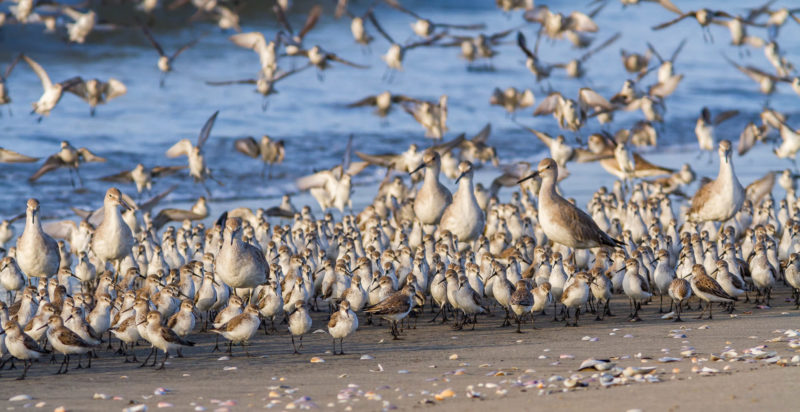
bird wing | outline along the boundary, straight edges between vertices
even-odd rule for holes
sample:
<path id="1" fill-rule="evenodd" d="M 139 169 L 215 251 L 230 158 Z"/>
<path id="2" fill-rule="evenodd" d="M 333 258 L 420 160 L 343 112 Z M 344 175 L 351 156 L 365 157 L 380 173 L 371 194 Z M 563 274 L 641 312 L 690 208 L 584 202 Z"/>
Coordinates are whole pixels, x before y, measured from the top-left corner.
<path id="1" fill-rule="evenodd" d="M 182 53 L 195 45 L 199 41 L 199 37 L 198 39 L 195 39 L 184 45 L 174 52 L 171 57 L 169 57 L 170 62 L 174 60 Z"/>
<path id="2" fill-rule="evenodd" d="M 652 30 L 660 30 L 675 24 L 692 15 L 691 13 L 685 13 L 687 14 L 683 14 L 678 17 L 674 19 L 657 25 L 652 27 Z"/>
<path id="3" fill-rule="evenodd" d="M 114 78 L 109 78 L 108 82 L 105 83 L 103 87 L 103 92 L 105 95 L 105 100 L 108 101 L 114 98 L 124 95 L 127 91 L 127 87 L 120 81 Z"/>
<path id="4" fill-rule="evenodd" d="M 355 102 L 351 103 L 346 106 L 350 108 L 355 107 L 372 106 L 377 104 L 377 97 L 375 96 L 368 96 Z"/>
<path id="5" fill-rule="evenodd" d="M 202 148 L 204 144 L 208 139 L 210 135 L 211 130 L 215 122 L 216 118 L 219 113 L 218 109 L 206 122 L 203 127 L 198 137 L 197 147 Z"/>
<path id="6" fill-rule="evenodd" d="M 546 18 L 551 14 L 548 7 L 544 5 L 540 5 L 528 10 L 527 9 L 523 15 L 524 19 L 530 22 L 544 23 Z"/>
<path id="7" fill-rule="evenodd" d="M 149 199 L 139 204 L 139 210 L 144 211 L 142 212 L 147 212 L 153 209 L 157 204 L 178 187 L 178 185 L 173 185 L 171 187 Z"/>
<path id="8" fill-rule="evenodd" d="M 85 147 L 82 147 L 76 150 L 81 158 L 82 157 L 84 162 L 106 162 L 107 159 L 102 157 L 98 156 Z"/>
<path id="9" fill-rule="evenodd" d="M 517 123 L 522 127 L 527 130 L 531 133 L 535 135 L 546 147 L 550 147 L 553 142 L 553 138 L 549 135 L 524 125 Z"/>
<path id="10" fill-rule="evenodd" d="M 298 179 L 295 182 L 299 190 L 307 190 L 313 188 L 324 187 L 331 183 L 336 184 L 337 180 L 332 171 L 328 170 L 324 170 Z"/>
<path id="11" fill-rule="evenodd" d="M 247 137 L 234 140 L 234 149 L 243 154 L 252 158 L 257 158 L 260 154 L 260 149 L 258 144 L 253 137 Z"/>
<path id="12" fill-rule="evenodd" d="M 311 10 L 308 15 L 304 25 L 298 34 L 299 39 L 303 39 L 306 34 L 315 27 L 321 15 L 322 11 L 322 7 L 319 5 L 315 5 Z"/>
<path id="13" fill-rule="evenodd" d="M 614 106 L 607 100 L 599 94 L 590 88 L 584 87 L 579 90 L 578 100 L 584 108 L 590 108 L 594 111 L 609 111 L 614 109 Z"/>
<path id="14" fill-rule="evenodd" d="M 22 57 L 22 54 L 20 54 L 16 56 L 6 68 L 6 69 L 2 77 L 3 80 L 7 79 L 16 65 Z"/>
<path id="15" fill-rule="evenodd" d="M 81 77 L 77 78 L 81 80 L 74 83 L 65 90 L 76 95 L 82 99 L 86 99 L 88 97 L 87 93 L 86 84 Z"/>
<path id="16" fill-rule="evenodd" d="M 378 165 L 384 167 L 390 168 L 403 156 L 396 154 L 390 154 L 372 155 L 356 151 L 355 154 L 360 158 L 370 164 Z"/>
<path id="17" fill-rule="evenodd" d="M 272 80 L 273 83 L 292 75 L 307 69 L 313 66 L 313 64 L 309 63 L 306 64 L 302 66 L 298 67 L 297 67 L 288 71 L 283 71 L 273 77 Z"/>
<path id="18" fill-rule="evenodd" d="M 431 146 L 428 150 L 437 151 L 440 155 L 444 155 L 444 154 L 461 145 L 465 140 L 465 134 L 463 133 L 449 141 L 436 145 Z"/>
<path id="19" fill-rule="evenodd" d="M 348 168 L 346 169 L 345 169 L 344 173 L 350 175 L 350 176 L 354 176 L 358 174 L 362 171 L 368 166 L 369 166 L 369 162 L 363 161 L 361 162 L 351 162 Z"/>
<path id="20" fill-rule="evenodd" d="M 155 40 L 148 28 L 144 25 L 141 26 L 143 32 L 152 45 L 156 50 L 160 56 L 166 56 L 166 55 L 163 49 L 159 43 Z"/>
<path id="21" fill-rule="evenodd" d="M 170 158 L 175 158 L 181 156 L 188 156 L 192 149 L 192 145 L 189 139 L 182 139 L 176 143 L 166 151 L 166 156 Z"/>
<path id="22" fill-rule="evenodd" d="M 50 89 L 52 86 L 52 82 L 49 77 L 46 71 L 36 62 L 27 56 L 23 55 L 22 57 L 25 61 L 31 68 L 40 80 L 42 84 L 43 89 L 46 90 Z"/>
<path id="23" fill-rule="evenodd" d="M 573 232 L 573 235 L 578 242 L 585 242 L 599 239 L 603 245 L 614 247 L 622 244 L 618 240 L 612 238 L 597 226 L 593 219 L 585 212 L 563 198 L 556 196 L 554 200 L 557 202 L 560 215 L 564 217 L 567 224 Z"/>
<path id="24" fill-rule="evenodd" d="M 487 123 L 487 125 L 478 132 L 474 137 L 470 139 L 473 143 L 480 144 L 485 144 L 488 140 L 490 136 L 491 132 L 491 123 Z"/>
<path id="25" fill-rule="evenodd" d="M 577 11 L 574 11 L 568 16 L 566 26 L 571 30 L 579 32 L 596 32 L 598 28 L 597 24 L 593 21 L 591 17 L 581 12 Z"/>
<path id="26" fill-rule="evenodd" d="M 57 239 L 65 239 L 69 240 L 73 231 L 77 231 L 78 227 L 75 221 L 69 220 L 63 220 L 59 221 L 54 221 L 44 222 L 42 225 L 42 230 L 50 236 Z"/>
<path id="27" fill-rule="evenodd" d="M 109 182 L 124 183 L 128 183 L 133 181 L 132 173 L 129 169 L 128 171 L 123 171 L 116 174 L 105 176 L 100 178 L 100 180 Z"/>
<path id="28" fill-rule="evenodd" d="M 25 163 L 34 162 L 38 160 L 38 158 L 26 156 L 17 152 L 0 147 L 0 163 Z"/>
<path id="29" fill-rule="evenodd" d="M 368 15 L 369 19 L 381 35 L 391 44 L 397 44 L 393 39 L 383 28 L 379 23 L 373 12 L 368 13 Z"/>
<path id="30" fill-rule="evenodd" d="M 327 59 L 335 61 L 352 67 L 362 69 L 366 69 L 370 67 L 371 66 L 365 65 L 363 65 L 351 62 L 341 58 L 338 56 L 332 53 L 328 53 L 327 55 Z"/>
<path id="31" fill-rule="evenodd" d="M 432 45 L 437 41 L 447 36 L 447 32 L 441 32 L 422 40 L 405 45 L 402 48 L 408 50 L 419 47 Z"/>
<path id="32" fill-rule="evenodd" d="M 515 27 L 510 29 L 492 34 L 492 35 L 488 36 L 490 42 L 495 42 L 500 40 L 504 38 L 510 34 L 514 31 L 518 29 Z"/>
<path id="33" fill-rule="evenodd" d="M 279 23 L 290 35 L 294 34 L 293 30 L 290 24 L 283 8 L 280 4 L 276 2 L 277 3 L 273 6 L 273 10 Z"/>
<path id="34" fill-rule="evenodd" d="M 667 10 L 675 13 L 679 15 L 682 15 L 683 13 L 677 6 L 673 4 L 671 0 L 657 0 L 657 1 L 661 6 Z"/>
<path id="35" fill-rule="evenodd" d="M 154 166 L 150 171 L 151 175 L 155 177 L 162 177 L 174 174 L 182 170 L 187 168 L 187 166 Z"/>
<path id="36" fill-rule="evenodd" d="M 266 40 L 263 34 L 259 32 L 250 32 L 248 33 L 242 33 L 233 35 L 229 37 L 229 40 L 238 46 L 254 50 L 256 50 L 262 45 L 266 46 Z"/>
<path id="37" fill-rule="evenodd" d="M 51 155 L 45 162 L 28 180 L 31 182 L 38 180 L 43 175 L 59 168 L 65 165 L 61 159 L 58 155 Z"/>
<path id="38" fill-rule="evenodd" d="M 580 163 L 593 162 L 610 158 L 614 158 L 613 152 L 608 151 L 599 153 L 595 153 L 584 149 L 576 148 L 573 152 L 573 156 L 571 160 Z"/>
<path id="39" fill-rule="evenodd" d="M 740 111 L 736 110 L 729 110 L 720 113 L 715 116 L 713 121 L 714 125 L 717 125 L 725 121 L 738 115 Z"/>
<path id="40" fill-rule="evenodd" d="M 581 62 L 585 62 L 595 54 L 599 52 L 605 48 L 609 46 L 621 37 L 621 33 L 617 33 L 611 37 L 601 44 L 595 48 L 587 52 L 579 58 Z"/>
<path id="41" fill-rule="evenodd" d="M 551 92 L 539 105 L 535 110 L 533 114 L 535 116 L 550 114 L 557 110 L 563 97 L 559 92 Z"/>
<path id="42" fill-rule="evenodd" d="M 243 80 L 221 81 L 206 81 L 206 85 L 218 86 L 236 84 L 256 84 L 258 80 L 254 79 L 245 79 Z"/>
<path id="43" fill-rule="evenodd" d="M 153 224 L 156 229 L 159 229 L 168 223 L 172 221 L 195 220 L 202 219 L 206 217 L 188 210 L 176 209 L 162 209 L 153 220 Z"/>

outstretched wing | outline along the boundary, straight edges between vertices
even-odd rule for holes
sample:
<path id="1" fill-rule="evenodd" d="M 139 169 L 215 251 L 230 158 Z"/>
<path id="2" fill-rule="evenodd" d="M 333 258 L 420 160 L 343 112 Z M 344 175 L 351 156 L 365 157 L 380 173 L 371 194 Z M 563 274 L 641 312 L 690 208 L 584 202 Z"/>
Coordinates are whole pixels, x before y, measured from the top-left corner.
<path id="1" fill-rule="evenodd" d="M 257 143 L 253 137 L 248 137 L 236 139 L 234 143 L 234 148 L 239 152 L 243 154 L 252 158 L 257 158 L 260 154 L 260 149 Z"/>
<path id="2" fill-rule="evenodd" d="M 38 180 L 43 175 L 59 168 L 65 165 L 61 159 L 61 158 L 56 155 L 51 155 L 45 162 L 28 180 L 31 182 Z"/>
<path id="3" fill-rule="evenodd" d="M 172 158 L 183 156 L 188 156 L 190 153 L 193 147 L 191 143 L 188 139 L 182 139 L 167 150 L 166 155 L 167 157 Z"/>
<path id="4" fill-rule="evenodd" d="M 197 147 L 202 148 L 204 144 L 210 136 L 211 129 L 212 129 L 218 114 L 220 113 L 218 109 L 206 122 L 203 127 L 198 137 Z"/>

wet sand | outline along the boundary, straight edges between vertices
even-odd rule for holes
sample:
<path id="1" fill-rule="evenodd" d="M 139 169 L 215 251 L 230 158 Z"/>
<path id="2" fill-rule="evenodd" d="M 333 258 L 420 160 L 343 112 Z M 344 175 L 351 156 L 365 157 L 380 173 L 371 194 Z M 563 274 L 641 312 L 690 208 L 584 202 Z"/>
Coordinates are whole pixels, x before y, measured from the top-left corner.
<path id="1" fill-rule="evenodd" d="M 686 311 L 683 324 L 660 318 L 657 299 L 642 310 L 642 322 L 627 322 L 627 303 L 623 297 L 614 297 L 612 311 L 616 316 L 597 322 L 590 313 L 583 316 L 577 329 L 552 320 L 552 309 L 536 318 L 536 331 L 526 322 L 520 335 L 512 327 L 500 328 L 502 312 L 479 317 L 475 330 L 454 331 L 450 324 L 431 323 L 428 307 L 414 329 L 405 329 L 402 340 L 393 341 L 386 326 L 366 325 L 362 315 L 360 330 L 343 344 L 347 355 L 332 356 L 330 336 L 321 332 L 306 335 L 301 355 L 294 355 L 285 324 L 266 337 L 261 330 L 250 345 L 248 358 L 240 347 L 234 347 L 232 359 L 219 352 L 211 353 L 215 338 L 209 333 L 191 335 L 198 345 L 184 350 L 185 358 L 170 358 L 164 371 L 122 362 L 122 358 L 103 348 L 90 369 L 72 370 L 66 376 L 53 376 L 59 365 L 43 361 L 34 364 L 26 381 L 14 381 L 20 370 L 0 372 L 0 406 L 4 409 L 43 402 L 43 410 L 63 406 L 70 410 L 114 410 L 144 403 L 150 410 L 169 405 L 180 410 L 243 410 L 269 408 L 287 410 L 311 407 L 362 410 L 426 408 L 472 410 L 490 407 L 626 410 L 639 407 L 644 410 L 747 410 L 784 409 L 800 400 L 796 387 L 800 364 L 784 330 L 799 328 L 800 314 L 788 300 L 788 289 L 782 286 L 770 309 L 759 309 L 751 303 L 740 303 L 732 316 L 715 307 L 714 320 L 696 320 L 697 310 Z M 577 371 L 582 362 L 587 358 L 609 359 L 619 367 L 656 367 L 649 379 L 643 369 L 607 388 L 600 384 L 598 371 Z M 327 312 L 314 313 L 312 331 L 326 327 Z M 762 345 L 767 353 L 756 359 L 747 350 Z M 23 393 L 34 399 L 9 403 L 10 397 Z M 579 383 L 569 390 L 561 379 L 576 378 Z M 436 399 L 446 388 L 453 390 L 453 398 Z M 140 345 L 136 351 L 141 361 L 149 349 Z M 732 360 L 724 359 L 729 348 L 737 353 Z M 658 360 L 664 357 L 680 358 L 668 364 Z M 313 364 L 312 357 L 325 361 Z M 154 395 L 162 387 L 165 394 Z M 713 369 L 703 375 L 702 368 Z"/>

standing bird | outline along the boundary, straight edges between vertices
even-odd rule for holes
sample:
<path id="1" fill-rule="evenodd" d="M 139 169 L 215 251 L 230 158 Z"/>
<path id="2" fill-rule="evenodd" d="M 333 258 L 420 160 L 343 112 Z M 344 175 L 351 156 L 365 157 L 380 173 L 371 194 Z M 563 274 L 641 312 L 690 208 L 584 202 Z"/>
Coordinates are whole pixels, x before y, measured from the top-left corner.
<path id="1" fill-rule="evenodd" d="M 722 222 L 731 218 L 740 210 L 745 198 L 745 192 L 735 173 L 732 161 L 732 147 L 730 141 L 722 140 L 719 144 L 719 150 L 720 164 L 717 178 L 703 185 L 694 195 L 691 202 L 691 207 L 686 218 L 692 222 L 718 221 Z"/>
<path id="2" fill-rule="evenodd" d="M 81 163 L 94 162 L 106 162 L 105 158 L 96 155 L 84 147 L 76 149 L 67 141 L 62 141 L 60 151 L 48 157 L 44 164 L 29 178 L 29 182 L 34 182 L 45 174 L 63 167 L 69 168 L 72 186 L 75 187 L 75 183 L 71 173 L 74 171 L 80 184 L 83 184 L 78 170 Z"/>
<path id="3" fill-rule="evenodd" d="M 151 311 L 147 314 L 146 321 L 146 334 L 142 337 L 149 342 L 152 346 L 151 352 L 145 360 L 142 366 L 146 364 L 152 354 L 155 357 L 151 366 L 155 366 L 157 359 L 157 349 L 161 349 L 164 353 L 164 358 L 161 364 L 157 369 L 164 369 L 165 363 L 168 357 L 168 351 L 172 349 L 176 350 L 186 346 L 195 346 L 194 342 L 188 341 L 180 337 L 172 330 L 162 325 L 162 314 L 157 311 Z"/>
<path id="4" fill-rule="evenodd" d="M 51 316 L 42 328 L 47 328 L 47 340 L 55 351 L 64 355 L 64 359 L 57 373 L 55 374 L 65 374 L 68 372 L 70 355 L 83 355 L 89 353 L 94 347 L 85 341 L 73 331 L 64 326 L 64 322 L 60 316 Z M 91 368 L 91 355 L 89 355 L 89 363 L 87 368 Z"/>
<path id="5" fill-rule="evenodd" d="M 441 158 L 438 152 L 434 151 L 428 151 L 423 156 L 422 163 L 414 170 L 410 172 L 411 176 L 419 170 L 425 167 L 425 175 L 423 183 L 416 195 L 414 201 L 414 212 L 420 223 L 427 232 L 432 232 L 432 228 L 439 222 L 445 210 L 451 203 L 453 198 L 451 193 L 445 186 L 440 183 L 439 178 L 441 166 Z"/>
<path id="6" fill-rule="evenodd" d="M 517 333 L 521 333 L 521 326 L 522 318 L 525 314 L 530 312 L 534 305 L 534 297 L 528 287 L 528 282 L 523 279 L 517 281 L 515 290 L 511 295 L 510 306 L 515 315 L 518 328 L 517 329 Z"/>
<path id="7" fill-rule="evenodd" d="M 668 292 L 675 306 L 676 317 L 673 322 L 682 322 L 680 316 L 684 302 L 691 297 L 693 288 L 689 281 L 684 278 L 677 278 L 672 280 L 669 286 Z"/>
<path id="8" fill-rule="evenodd" d="M 55 107 L 60 100 L 65 90 L 80 82 L 80 77 L 74 77 L 59 83 L 53 84 L 45 70 L 36 62 L 27 56 L 23 55 L 22 57 L 31 68 L 40 80 L 43 88 L 43 93 L 39 100 L 32 104 L 33 108 L 31 114 L 35 113 L 39 115 L 38 121 L 42 120 L 43 116 L 47 116 Z"/>
<path id="9" fill-rule="evenodd" d="M 131 230 L 127 223 L 125 222 L 119 209 L 120 205 L 129 211 L 132 207 L 123 199 L 120 191 L 116 188 L 108 189 L 104 198 L 103 209 L 103 221 L 96 228 L 94 232 L 91 247 L 95 255 L 102 263 L 100 267 L 104 267 L 106 262 L 113 262 L 120 264 L 125 257 L 131 255 L 131 250 L 134 243 L 133 235 Z"/>
<path id="10" fill-rule="evenodd" d="M 258 143 L 253 137 L 248 137 L 236 139 L 234 143 L 234 148 L 241 153 L 252 158 L 256 158 L 260 157 L 263 164 L 261 175 L 263 178 L 265 170 L 269 164 L 269 176 L 271 179 L 272 173 L 272 164 L 280 164 L 284 161 L 285 155 L 284 140 L 272 140 L 268 135 L 263 135 Z"/>
<path id="11" fill-rule="evenodd" d="M 182 46 L 171 55 L 167 55 L 159 43 L 155 40 L 147 27 L 142 25 L 142 30 L 149 41 L 159 54 L 159 58 L 157 64 L 158 69 L 162 72 L 160 83 L 160 87 L 163 87 L 167 73 L 172 72 L 172 65 L 174 61 L 179 55 L 193 46 L 200 40 L 196 39 Z"/>
<path id="12" fill-rule="evenodd" d="M 307 333 L 310 329 L 312 324 L 312 320 L 304 301 L 300 300 L 294 301 L 294 312 L 289 316 L 288 327 L 290 333 L 295 354 L 300 354 L 298 348 L 295 344 L 295 336 L 299 336 L 300 346 L 301 349 L 303 347 L 302 342 L 303 335 Z"/>
<path id="13" fill-rule="evenodd" d="M 707 303 L 707 309 L 709 313 L 708 318 L 712 320 L 712 303 L 718 302 L 729 303 L 739 299 L 728 295 L 722 288 L 717 281 L 707 275 L 702 265 L 695 264 L 692 269 L 691 288 L 696 296 Z M 703 309 L 697 319 L 701 319 L 706 309 Z"/>
<path id="14" fill-rule="evenodd" d="M 38 359 L 47 352 L 40 347 L 35 340 L 23 332 L 19 325 L 14 321 L 7 321 L 2 326 L 5 333 L 5 347 L 11 356 L 17 359 L 22 360 L 25 366 L 22 375 L 16 380 L 24 380 L 28 370 L 32 364 L 34 359 Z"/>
<path id="15" fill-rule="evenodd" d="M 459 165 L 458 169 L 460 174 L 456 181 L 459 186 L 450 204 L 443 212 L 440 223 L 440 230 L 445 230 L 450 232 L 461 244 L 462 248 L 469 246 L 473 241 L 477 240 L 483 232 L 485 224 L 485 215 L 477 201 L 474 190 L 473 181 L 473 167 L 471 163 L 467 161 L 462 161 Z"/>
<path id="16" fill-rule="evenodd" d="M 237 218 L 226 219 L 223 237 L 223 242 L 215 261 L 216 274 L 229 286 L 233 288 L 253 288 L 266 282 L 269 272 L 269 267 L 260 248 L 245 242 L 241 240 L 241 221 Z"/>
<path id="17" fill-rule="evenodd" d="M 60 255 L 56 241 L 43 231 L 39 214 L 39 202 L 35 199 L 29 199 L 27 203 L 26 216 L 26 224 L 22 234 L 16 241 L 16 257 L 18 266 L 28 278 L 35 277 L 49 278 L 58 272 L 60 261 Z"/>
<path id="18" fill-rule="evenodd" d="M 409 283 L 400 290 L 390 295 L 375 305 L 365 309 L 365 312 L 371 314 L 379 316 L 391 322 L 391 332 L 395 340 L 399 340 L 398 322 L 408 316 L 414 305 L 415 289 L 414 285 Z"/>
<path id="19" fill-rule="evenodd" d="M 357 315 L 351 310 L 350 302 L 347 300 L 343 300 L 340 305 L 338 311 L 333 313 L 328 323 L 328 331 L 333 340 L 333 354 L 337 356 L 336 349 L 336 339 L 340 339 L 340 351 L 337 355 L 344 355 L 343 346 L 343 339 L 354 333 L 357 329 L 359 324 Z"/>
<path id="20" fill-rule="evenodd" d="M 537 177 L 541 177 L 541 185 L 539 191 L 539 221 L 542 229 L 547 237 L 557 243 L 576 249 L 586 249 L 606 246 L 611 247 L 622 247 L 623 243 L 611 237 L 599 228 L 592 218 L 586 213 L 565 199 L 556 192 L 556 183 L 558 176 L 558 167 L 554 159 L 546 158 L 539 163 L 537 171 L 522 179 L 518 183 Z"/>
<path id="21" fill-rule="evenodd" d="M 234 317 L 224 324 L 217 328 L 211 329 L 212 332 L 219 334 L 229 340 L 229 347 L 228 354 L 232 356 L 232 344 L 237 343 L 244 347 L 246 355 L 250 356 L 247 350 L 248 341 L 254 336 L 261 324 L 258 308 L 252 305 L 248 305 L 241 314 Z"/>
<path id="22" fill-rule="evenodd" d="M 189 139 L 183 139 L 179 141 L 167 150 L 166 156 L 170 158 L 175 158 L 181 156 L 187 156 L 190 174 L 194 179 L 195 182 L 200 182 L 203 186 L 210 197 L 210 191 L 205 185 L 205 180 L 209 178 L 216 181 L 211 174 L 210 169 L 206 166 L 204 155 L 202 150 L 205 143 L 208 139 L 212 128 L 219 113 L 217 110 L 205 123 L 198 137 L 197 143 L 194 147 Z M 218 185 L 223 184 L 217 180 Z"/>

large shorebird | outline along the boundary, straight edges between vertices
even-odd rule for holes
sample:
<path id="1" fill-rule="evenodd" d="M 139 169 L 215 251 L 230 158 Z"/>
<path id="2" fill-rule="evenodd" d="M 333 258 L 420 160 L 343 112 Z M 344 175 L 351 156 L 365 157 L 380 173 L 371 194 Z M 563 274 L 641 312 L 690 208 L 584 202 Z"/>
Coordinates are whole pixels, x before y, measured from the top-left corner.
<path id="1" fill-rule="evenodd" d="M 216 273 L 227 285 L 233 288 L 253 288 L 266 282 L 269 272 L 269 267 L 263 253 L 259 248 L 242 241 L 240 232 L 242 223 L 236 218 L 226 219 L 222 245 L 215 262 Z"/>
<path id="2" fill-rule="evenodd" d="M 453 197 L 449 190 L 439 182 L 439 178 L 441 166 L 441 162 L 439 154 L 435 151 L 425 152 L 422 163 L 414 170 L 410 173 L 412 174 L 425 167 L 425 176 L 422 185 L 416 195 L 414 201 L 414 212 L 418 220 L 426 229 L 426 231 L 431 232 L 434 226 L 438 224 L 446 208 L 452 201 Z"/>
<path id="3" fill-rule="evenodd" d="M 123 199 L 120 191 L 116 188 L 109 188 L 106 193 L 103 204 L 103 220 L 96 228 L 93 235 L 91 248 L 95 255 L 103 265 L 107 262 L 121 263 L 122 259 L 130 255 L 134 241 L 131 229 L 125 221 L 119 209 L 120 205 L 126 209 L 131 209 L 131 206 Z"/>
<path id="4" fill-rule="evenodd" d="M 474 172 L 471 162 L 462 161 L 458 167 L 460 174 L 456 182 L 459 186 L 450 203 L 441 215 L 439 230 L 448 231 L 459 241 L 462 248 L 467 247 L 483 233 L 486 217 L 477 200 L 474 193 L 473 176 Z"/>
<path id="5" fill-rule="evenodd" d="M 94 116 L 96 106 L 100 104 L 104 104 L 113 99 L 127 93 L 127 87 L 120 81 L 114 78 L 110 78 L 106 83 L 98 79 L 83 80 L 80 76 L 78 81 L 71 85 L 66 90 L 78 96 L 89 104 L 91 116 Z"/>
<path id="6" fill-rule="evenodd" d="M 703 185 L 692 198 L 691 207 L 687 215 L 687 219 L 692 222 L 719 221 L 726 221 L 735 215 L 740 209 L 745 199 L 745 192 L 736 175 L 732 161 L 732 147 L 729 140 L 721 140 L 718 151 L 720 159 L 719 172 L 717 178 Z"/>
<path id="7" fill-rule="evenodd" d="M 559 195 L 556 190 L 556 184 L 558 176 L 558 167 L 554 159 L 546 158 L 539 163 L 537 171 L 519 181 L 520 183 L 538 176 L 542 180 L 539 191 L 539 220 L 542 229 L 549 239 L 557 243 L 576 249 L 583 249 L 601 247 L 621 247 L 623 243 L 611 237 L 599 228 L 592 218 L 586 213 Z"/>
<path id="8" fill-rule="evenodd" d="M 34 182 L 45 174 L 63 167 L 68 168 L 72 185 L 75 186 L 75 182 L 72 178 L 72 172 L 74 172 L 82 186 L 82 180 L 78 171 L 81 163 L 94 162 L 106 162 L 106 159 L 93 153 L 85 147 L 77 148 L 73 147 L 68 141 L 62 141 L 60 151 L 48 157 L 44 164 L 27 180 Z"/>
<path id="9" fill-rule="evenodd" d="M 60 261 L 60 255 L 56 241 L 43 231 L 39 213 L 39 202 L 35 199 L 29 199 L 27 203 L 25 228 L 21 236 L 16 241 L 16 258 L 19 266 L 27 277 L 40 277 L 49 278 L 58 272 Z"/>

